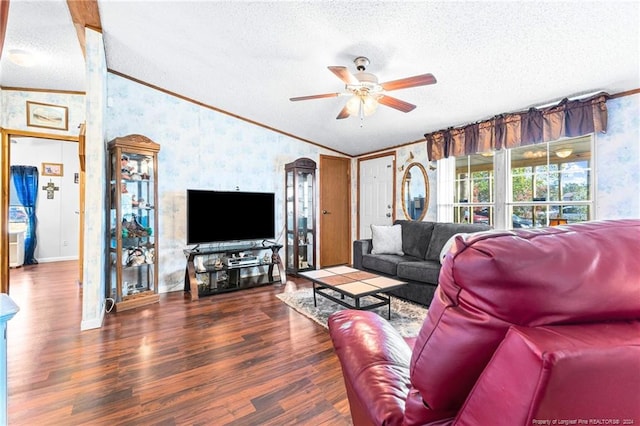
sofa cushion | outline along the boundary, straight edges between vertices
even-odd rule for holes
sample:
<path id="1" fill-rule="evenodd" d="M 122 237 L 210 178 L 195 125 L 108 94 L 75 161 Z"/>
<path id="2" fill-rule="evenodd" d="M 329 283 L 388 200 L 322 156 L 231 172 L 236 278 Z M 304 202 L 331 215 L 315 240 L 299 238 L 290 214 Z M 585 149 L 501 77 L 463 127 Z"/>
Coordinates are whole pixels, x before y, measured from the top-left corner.
<path id="1" fill-rule="evenodd" d="M 535 327 L 552 324 L 585 323 L 604 320 L 610 321 L 640 318 L 640 263 L 636 257 L 639 248 L 640 220 L 620 220 L 583 222 L 564 226 L 489 232 L 469 236 L 466 240 L 456 239 L 442 267 L 436 292 L 415 345 L 411 369 L 429 374 L 412 374 L 411 384 L 419 390 L 425 404 L 435 410 L 459 410 L 511 324 Z"/>
<path id="2" fill-rule="evenodd" d="M 398 220 L 394 223 L 402 225 L 402 250 L 407 255 L 416 257 L 422 259 L 426 258 L 425 257 L 429 241 L 431 240 L 432 231 L 434 226 L 434 222 L 423 222 L 404 220 Z"/>
<path id="3" fill-rule="evenodd" d="M 397 271 L 397 265 L 407 259 L 403 256 L 397 255 L 379 255 L 365 254 L 362 259 L 362 266 L 368 270 L 379 272 L 393 276 L 395 276 Z"/>
<path id="4" fill-rule="evenodd" d="M 407 261 L 399 263 L 397 267 L 397 275 L 399 279 L 437 284 L 440 270 L 440 262 L 427 260 L 415 259 L 419 261 Z"/>
<path id="5" fill-rule="evenodd" d="M 371 225 L 372 235 L 372 254 L 390 254 L 403 255 L 402 246 L 402 226 L 398 224 L 396 225 Z"/>
<path id="6" fill-rule="evenodd" d="M 440 261 L 440 254 L 447 241 L 454 235 L 458 233 L 473 233 L 491 229 L 488 225 L 478 224 L 443 223 L 435 223 L 431 237 L 425 257 L 425 259 Z"/>

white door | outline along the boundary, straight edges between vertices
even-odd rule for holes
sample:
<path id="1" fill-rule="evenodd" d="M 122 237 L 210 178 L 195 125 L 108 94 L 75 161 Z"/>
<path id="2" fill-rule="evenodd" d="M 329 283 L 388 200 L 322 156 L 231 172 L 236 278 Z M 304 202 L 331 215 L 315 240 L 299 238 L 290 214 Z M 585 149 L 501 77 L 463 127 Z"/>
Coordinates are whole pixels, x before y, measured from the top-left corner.
<path id="1" fill-rule="evenodd" d="M 394 156 L 391 155 L 364 160 L 359 162 L 359 239 L 371 238 L 371 230 L 370 225 L 389 225 L 393 223 L 394 200 L 393 194 L 394 164 Z"/>

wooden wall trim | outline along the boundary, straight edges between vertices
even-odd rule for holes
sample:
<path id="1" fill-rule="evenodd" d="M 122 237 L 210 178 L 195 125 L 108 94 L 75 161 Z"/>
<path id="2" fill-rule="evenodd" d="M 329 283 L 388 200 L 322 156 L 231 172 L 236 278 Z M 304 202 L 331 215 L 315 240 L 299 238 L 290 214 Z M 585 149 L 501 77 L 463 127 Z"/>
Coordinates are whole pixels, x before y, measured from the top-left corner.
<path id="1" fill-rule="evenodd" d="M 0 0 L 0 58 L 2 55 L 4 42 L 5 38 L 8 19 L 9 5 L 9 0 Z"/>
<path id="2" fill-rule="evenodd" d="M 620 92 L 616 94 L 610 96 L 610 99 L 612 99 L 624 97 L 633 95 L 638 94 L 640 93 L 640 88 L 636 88 L 638 89 L 635 89 L 623 92 Z"/>
<path id="3" fill-rule="evenodd" d="M 85 0 L 81 1 L 73 0 L 67 0 L 67 4 L 78 38 L 83 55 L 86 60 L 86 47 L 85 28 L 88 27 L 97 31 L 102 32 L 101 22 L 97 0 Z"/>
<path id="4" fill-rule="evenodd" d="M 8 231 L 9 209 L 9 180 L 10 176 L 9 151 L 9 135 L 5 130 L 0 128 L 1 133 L 0 182 L 0 253 L 3 253 L 0 257 L 0 293 L 9 294 L 9 235 Z"/>
<path id="5" fill-rule="evenodd" d="M 79 138 L 78 136 L 47 133 L 34 131 L 11 129 L 3 129 L 3 134 L 6 133 L 7 135 L 19 137 L 31 137 L 57 140 L 74 142 L 78 142 Z"/>
<path id="6" fill-rule="evenodd" d="M 37 92 L 54 93 L 61 94 L 82 95 L 86 95 L 86 92 L 80 91 L 54 90 L 56 89 L 40 89 L 32 88 L 14 87 L 0 86 L 0 90 L 1 89 L 5 91 L 14 91 Z"/>

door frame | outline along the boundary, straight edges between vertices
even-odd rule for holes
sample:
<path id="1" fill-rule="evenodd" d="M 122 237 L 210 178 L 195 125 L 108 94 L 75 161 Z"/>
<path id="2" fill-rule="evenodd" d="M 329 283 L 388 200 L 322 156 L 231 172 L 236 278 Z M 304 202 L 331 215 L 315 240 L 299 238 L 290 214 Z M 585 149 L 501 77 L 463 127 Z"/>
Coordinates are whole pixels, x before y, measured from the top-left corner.
<path id="1" fill-rule="evenodd" d="M 0 258 L 0 293 L 4 293 L 9 294 L 10 289 L 9 276 L 9 235 L 8 231 L 9 215 L 10 167 L 11 163 L 10 142 L 12 136 L 21 137 L 30 137 L 44 139 L 48 139 L 80 143 L 80 138 L 77 136 L 72 136 L 29 131 L 13 129 L 8 129 L 0 128 L 2 139 L 0 169 L 0 194 L 2 194 L 0 206 L 0 244 L 2 255 Z M 84 191 L 80 191 L 80 205 L 84 206 Z M 79 247 L 79 260 L 83 258 L 82 247 Z M 84 227 L 83 223 L 79 223 L 81 233 Z"/>

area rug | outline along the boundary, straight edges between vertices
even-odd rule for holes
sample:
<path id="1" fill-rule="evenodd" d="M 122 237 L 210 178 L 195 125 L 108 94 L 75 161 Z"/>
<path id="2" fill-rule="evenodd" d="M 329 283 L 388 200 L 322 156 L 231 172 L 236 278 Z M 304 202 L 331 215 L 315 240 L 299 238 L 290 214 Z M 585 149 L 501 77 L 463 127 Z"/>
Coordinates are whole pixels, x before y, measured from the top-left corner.
<path id="1" fill-rule="evenodd" d="M 317 296 L 317 307 L 313 305 L 313 288 L 305 288 L 291 292 L 286 292 L 275 295 L 280 299 L 295 310 L 311 319 L 326 328 L 329 315 L 334 312 L 346 308 L 322 296 Z M 427 314 L 427 310 L 425 307 L 402 300 L 391 296 L 391 318 L 390 322 L 399 332 L 403 337 L 413 337 L 417 335 Z M 382 307 L 372 310 L 386 319 L 388 314 L 388 307 Z"/>

